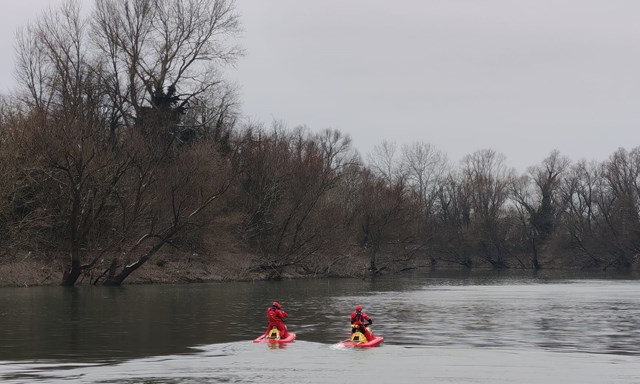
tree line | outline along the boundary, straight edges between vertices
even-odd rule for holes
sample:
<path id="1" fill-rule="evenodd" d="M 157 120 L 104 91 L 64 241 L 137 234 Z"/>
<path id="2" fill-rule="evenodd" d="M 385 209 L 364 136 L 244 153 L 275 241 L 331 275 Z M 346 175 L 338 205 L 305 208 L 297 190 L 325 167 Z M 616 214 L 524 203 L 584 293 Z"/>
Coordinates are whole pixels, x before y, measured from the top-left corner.
<path id="1" fill-rule="evenodd" d="M 243 51 L 233 43 L 241 24 L 232 0 L 98 0 L 89 14 L 83 14 L 78 1 L 68 1 L 20 30 L 16 43 L 16 71 L 19 87 L 1 101 L 0 115 L 0 258 L 8 262 L 26 251 L 46 260 L 61 260 L 65 267 L 62 285 L 73 286 L 81 276 L 89 276 L 92 284 L 119 285 L 163 249 L 196 250 L 206 255 L 215 254 L 207 239 L 224 234 L 226 241 L 252 255 L 251 272 L 275 279 L 290 271 L 305 275 L 375 274 L 412 268 L 448 266 L 534 269 L 560 267 L 632 269 L 640 251 L 640 148 L 618 150 L 603 162 L 572 162 L 556 151 L 521 175 L 506 165 L 504 156 L 491 150 L 479 150 L 453 165 L 444 154 L 426 142 L 400 146 L 384 141 L 363 161 L 346 134 L 329 129 L 316 133 L 302 126 L 291 130 L 276 121 L 270 126 L 240 123 L 239 102 L 235 89 L 220 76 L 222 66 L 233 64 Z"/>

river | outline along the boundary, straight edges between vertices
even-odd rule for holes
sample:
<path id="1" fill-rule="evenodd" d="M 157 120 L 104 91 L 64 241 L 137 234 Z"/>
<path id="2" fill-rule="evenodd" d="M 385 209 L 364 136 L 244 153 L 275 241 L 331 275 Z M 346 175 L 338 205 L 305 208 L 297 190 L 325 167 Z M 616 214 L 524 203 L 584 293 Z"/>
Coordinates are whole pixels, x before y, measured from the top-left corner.
<path id="1" fill-rule="evenodd" d="M 444 273 L 385 277 L 373 280 L 333 279 L 179 285 L 62 288 L 58 287 L 10 288 L 0 289 L 0 380 L 4 383 L 254 383 L 344 383 L 357 380 L 372 383 L 635 383 L 640 383 L 640 280 L 633 276 L 577 277 L 549 274 L 486 273 Z M 349 335 L 348 314 L 360 303 L 374 320 L 373 331 L 386 339 L 380 347 L 359 350 L 341 348 L 335 343 Z M 299 335 L 294 343 L 280 347 L 250 342 L 265 329 L 265 308 L 277 299 L 289 314 L 288 328 Z"/>

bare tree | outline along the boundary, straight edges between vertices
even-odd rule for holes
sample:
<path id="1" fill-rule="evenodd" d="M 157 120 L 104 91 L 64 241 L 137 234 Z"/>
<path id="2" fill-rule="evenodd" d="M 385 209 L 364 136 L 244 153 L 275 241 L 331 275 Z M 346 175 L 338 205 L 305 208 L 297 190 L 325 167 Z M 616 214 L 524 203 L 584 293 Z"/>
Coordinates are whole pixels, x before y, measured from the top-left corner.
<path id="1" fill-rule="evenodd" d="M 162 163 L 156 167 L 148 168 L 147 176 L 138 180 L 131 191 L 133 196 L 120 195 L 122 203 L 119 216 L 122 220 L 122 233 L 130 234 L 121 248 L 121 253 L 113 257 L 107 269 L 96 279 L 95 283 L 104 277 L 103 285 L 121 285 L 128 276 L 142 266 L 167 244 L 174 244 L 185 231 L 192 231 L 205 225 L 215 216 L 214 203 L 222 197 L 233 181 L 234 176 L 229 159 L 216 155 L 215 144 L 203 143 L 194 146 L 189 150 L 178 153 L 174 162 Z"/>
<path id="2" fill-rule="evenodd" d="M 604 176 L 606 183 L 606 188 L 601 195 L 599 202 L 606 224 L 610 247 L 609 252 L 611 260 L 605 268 L 612 266 L 625 269 L 630 267 L 636 256 L 640 253 L 640 148 L 636 148 L 629 152 L 622 148 L 617 151 L 603 164 Z"/>
<path id="3" fill-rule="evenodd" d="M 193 97 L 189 103 L 189 107 L 181 121 L 180 133 L 178 137 L 182 143 L 189 142 L 202 139 L 207 140 L 212 140 L 218 144 L 219 150 L 225 153 L 231 152 L 232 148 L 232 134 L 240 115 L 240 104 L 237 93 L 235 88 L 225 83 L 211 87 L 201 94 Z"/>
<path id="4" fill-rule="evenodd" d="M 354 223 L 357 227 L 357 237 L 360 245 L 368 255 L 369 261 L 366 272 L 371 275 L 376 275 L 399 261 L 408 262 L 417 246 L 416 241 L 416 233 L 411 224 L 415 223 L 416 215 L 407 196 L 407 189 L 403 179 L 398 179 L 393 185 L 388 185 L 386 179 L 375 175 L 364 168 L 359 176 L 362 178 L 356 218 Z M 388 256 L 391 254 L 402 260 L 394 260 Z"/>
<path id="5" fill-rule="evenodd" d="M 35 126 L 35 135 L 32 149 L 43 157 L 47 177 L 58 187 L 61 199 L 52 208 L 64 222 L 70 254 L 70 264 L 63 279 L 63 285 L 73 285 L 84 269 L 89 268 L 92 263 L 82 265 L 82 254 L 93 247 L 92 232 L 104 216 L 113 189 L 125 171 L 128 163 L 119 159 L 119 153 L 105 147 L 106 142 L 102 124 L 104 119 L 101 103 L 102 97 L 100 85 L 96 80 L 95 73 L 99 68 L 91 66 L 86 42 L 87 30 L 77 2 L 67 1 L 61 8 L 47 12 L 33 24 L 24 30 L 18 45 L 18 73 L 27 91 L 24 100 L 32 115 L 31 123 Z M 37 63 L 29 59 L 29 48 L 36 51 Z"/>
<path id="6" fill-rule="evenodd" d="M 226 40 L 238 31 L 239 25 L 233 1 L 224 0 L 152 1 L 98 0 L 90 20 L 82 17 L 79 1 L 68 0 L 61 7 L 50 11 L 20 32 L 17 48 L 17 76 L 22 82 L 21 97 L 33 118 L 39 140 L 34 140 L 34 150 L 42 155 L 48 179 L 60 192 L 61 199 L 54 206 L 65 224 L 70 253 L 70 263 L 63 279 L 63 285 L 74 285 L 82 273 L 94 267 L 104 254 L 127 243 L 140 224 L 151 217 L 153 234 L 162 221 L 167 229 L 160 232 L 160 246 L 184 229 L 194 216 L 184 214 L 187 205 L 171 206 L 175 213 L 169 226 L 155 214 L 166 199 L 175 203 L 185 197 L 174 193 L 161 193 L 160 184 L 167 185 L 167 171 L 195 149 L 176 149 L 183 141 L 181 121 L 190 101 L 223 84 L 216 70 L 222 64 L 232 63 L 241 52 Z M 226 189 L 218 187 L 213 191 L 204 190 L 199 206 L 188 205 L 196 216 Z M 230 96 L 223 96 L 221 104 L 210 107 L 227 120 Z M 130 272 L 109 278 L 109 284 L 121 283 Z M 96 234 L 105 229 L 110 236 Z"/>
<path id="7" fill-rule="evenodd" d="M 384 140 L 380 145 L 376 145 L 371 153 L 367 156 L 368 166 L 376 176 L 384 178 L 388 185 L 393 185 L 401 178 L 403 178 L 401 164 L 401 159 L 398 151 L 398 147 L 395 142 L 391 142 Z"/>
<path id="8" fill-rule="evenodd" d="M 288 132 L 278 125 L 268 134 L 261 130 L 249 131 L 242 141 L 243 165 L 242 183 L 247 199 L 244 205 L 249 208 L 243 234 L 258 256 L 256 270 L 267 271 L 271 278 L 279 278 L 285 268 L 296 266 L 305 267 L 305 262 L 325 248 L 329 237 L 339 229 L 335 222 L 330 221 L 334 215 L 336 204 L 329 196 L 330 191 L 337 187 L 342 169 L 352 161 L 350 139 L 336 131 L 324 131 L 317 135 L 311 135 L 304 127 Z"/>
<path id="9" fill-rule="evenodd" d="M 436 219 L 434 238 L 432 243 L 429 247 L 431 251 L 437 254 L 437 259 L 453 264 L 458 264 L 466 268 L 471 268 L 474 264 L 472 240 L 472 208 L 469 188 L 463 181 L 459 173 L 451 171 L 443 181 L 437 192 L 438 212 Z"/>
<path id="10" fill-rule="evenodd" d="M 562 197 L 567 203 L 567 208 L 563 215 L 562 221 L 567 237 L 567 248 L 576 252 L 587 259 L 586 266 L 600 266 L 604 261 L 602 257 L 601 246 L 598 237 L 601 213 L 597 201 L 602 185 L 602 171 L 600 166 L 594 162 L 580 161 L 573 166 L 565 178 L 561 188 Z"/>
<path id="11" fill-rule="evenodd" d="M 39 154 L 35 153 L 29 144 L 34 142 L 37 132 L 33 128 L 32 119 L 26 117 L 21 109 L 20 103 L 8 98 L 3 98 L 0 102 L 0 255 L 7 253 L 13 254 L 22 251 L 35 251 L 51 244 L 50 230 L 52 225 L 51 218 L 51 212 L 47 210 L 46 200 L 36 186 L 46 184 L 49 188 Z"/>
<path id="12" fill-rule="evenodd" d="M 560 190 L 563 175 L 568 169 L 570 165 L 569 159 L 561 156 L 555 149 L 540 165 L 528 168 L 528 173 L 514 183 L 513 197 L 517 205 L 523 208 L 526 213 L 526 220 L 523 224 L 529 228 L 528 235 L 528 241 L 531 246 L 532 255 L 530 261 L 533 269 L 540 269 L 540 262 L 538 256 L 540 245 L 552 235 L 560 214 L 564 209 L 564 204 L 561 199 Z"/>
<path id="13" fill-rule="evenodd" d="M 416 190 L 421 202 L 421 206 L 428 212 L 432 207 L 437 189 L 448 168 L 448 162 L 446 156 L 430 144 L 421 142 L 417 142 L 410 145 L 403 146 L 402 155 L 401 168 L 403 169 L 402 174 L 406 175 L 407 185 Z"/>
<path id="14" fill-rule="evenodd" d="M 50 10 L 45 13 L 33 23 L 20 30 L 17 35 L 17 52 L 16 75 L 24 90 L 22 98 L 28 106 L 36 107 L 42 113 L 53 109 L 70 114 L 76 113 L 84 95 L 86 79 L 90 76 L 87 40 L 87 27 L 80 15 L 80 7 L 77 1 L 67 1 L 59 8 Z"/>
<path id="15" fill-rule="evenodd" d="M 416 222 L 422 248 L 426 250 L 429 246 L 436 230 L 436 212 L 437 196 L 449 167 L 446 156 L 431 145 L 423 142 L 417 142 L 410 145 L 403 145 L 402 150 L 401 170 L 407 181 L 407 188 L 413 192 L 413 196 L 417 210 L 416 214 L 417 218 Z"/>
<path id="16" fill-rule="evenodd" d="M 182 1 L 160 0 L 98 0 L 92 19 L 94 43 L 104 60 L 103 82 L 108 85 L 113 107 L 126 125 L 131 126 L 139 118 L 143 107 L 159 108 L 169 92 L 180 101 L 176 108 L 184 108 L 193 98 L 222 83 L 217 69 L 220 64 L 233 64 L 242 51 L 235 45 L 229 43 L 229 38 L 240 32 L 239 19 L 236 13 L 233 0 L 188 0 Z"/>
<path id="17" fill-rule="evenodd" d="M 507 201 L 509 196 L 509 189 L 514 176 L 514 171 L 506 166 L 504 156 L 491 150 L 481 150 L 463 158 L 462 174 L 466 189 L 469 191 L 472 213 L 471 219 L 475 232 L 479 255 L 494 267 L 499 268 L 506 266 L 505 257 L 505 232 L 507 228 L 503 224 L 502 217 L 504 205 Z"/>

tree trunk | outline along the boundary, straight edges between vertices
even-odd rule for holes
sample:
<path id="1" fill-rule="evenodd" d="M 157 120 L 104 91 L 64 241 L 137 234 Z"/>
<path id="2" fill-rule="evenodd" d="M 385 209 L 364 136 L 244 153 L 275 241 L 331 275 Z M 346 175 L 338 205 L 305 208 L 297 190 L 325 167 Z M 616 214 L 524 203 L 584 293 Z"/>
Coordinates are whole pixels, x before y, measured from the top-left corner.
<path id="1" fill-rule="evenodd" d="M 70 287 L 74 286 L 81 273 L 81 267 L 79 259 L 73 256 L 72 255 L 72 260 L 70 268 L 65 271 L 63 277 L 61 284 L 62 286 L 66 286 Z"/>
<path id="2" fill-rule="evenodd" d="M 73 195 L 72 208 L 70 213 L 68 226 L 69 228 L 70 253 L 71 261 L 71 267 L 64 273 L 63 277 L 62 286 L 74 286 L 81 273 L 80 250 L 80 243 L 78 239 L 78 226 L 80 211 L 80 205 L 81 197 L 79 192 L 79 188 L 75 188 Z"/>
<path id="3" fill-rule="evenodd" d="M 81 273 L 82 269 L 80 261 L 79 249 L 76 245 L 72 245 L 71 256 L 71 264 L 69 269 L 65 270 L 61 284 L 63 286 L 74 286 L 78 279 Z"/>
<path id="4" fill-rule="evenodd" d="M 376 258 L 378 251 L 377 252 L 377 247 L 372 247 L 375 248 L 371 251 L 370 264 L 368 270 L 371 276 L 375 276 L 379 271 Z"/>
<path id="5" fill-rule="evenodd" d="M 165 243 L 165 241 L 162 241 L 152 247 L 147 253 L 142 256 L 135 262 L 131 264 L 125 266 L 120 273 L 113 275 L 109 275 L 109 276 L 102 285 L 107 286 L 120 286 L 128 276 L 140 267 L 147 261 L 159 250 L 160 250 Z"/>
<path id="6" fill-rule="evenodd" d="M 538 258 L 538 254 L 535 237 L 533 237 L 532 240 L 532 245 L 533 253 L 531 263 L 532 261 L 532 266 L 533 270 L 537 271 L 541 268 L 539 262 Z"/>

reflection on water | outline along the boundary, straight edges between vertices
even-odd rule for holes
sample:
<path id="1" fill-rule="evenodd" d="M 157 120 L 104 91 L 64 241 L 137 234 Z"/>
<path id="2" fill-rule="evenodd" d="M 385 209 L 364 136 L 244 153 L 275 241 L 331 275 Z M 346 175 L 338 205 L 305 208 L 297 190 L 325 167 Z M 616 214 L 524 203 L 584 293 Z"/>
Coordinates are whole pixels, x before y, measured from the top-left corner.
<path id="1" fill-rule="evenodd" d="M 121 288 L 85 287 L 70 289 L 51 287 L 0 290 L 1 315 L 0 320 L 0 360 L 57 358 L 86 361 L 181 353 L 188 353 L 192 346 L 254 339 L 262 332 L 266 324 L 264 311 L 271 301 L 279 300 L 290 315 L 289 328 L 298 334 L 298 339 L 323 343 L 332 343 L 343 338 L 349 331 L 348 316 L 356 304 L 362 304 L 374 320 L 374 331 L 386 337 L 387 343 L 406 345 L 538 348 L 569 351 L 628 354 L 640 354 L 640 295 L 637 280 L 571 280 L 488 274 L 450 277 L 414 276 L 397 279 L 357 280 L 330 280 L 152 286 L 130 286 Z"/>
<path id="2" fill-rule="evenodd" d="M 399 310 L 385 311 L 383 316 L 394 319 L 381 325 L 385 333 L 397 333 L 396 343 L 435 345 L 469 345 L 477 347 L 539 348 L 566 351 L 625 354 L 640 354 L 640 297 L 637 283 L 630 281 L 625 282 L 597 281 L 579 282 L 575 281 L 549 284 L 520 285 L 464 286 L 443 288 L 427 287 L 422 290 L 398 294 L 381 294 L 381 300 Z M 404 320 L 412 325 L 405 333 L 399 327 Z"/>
<path id="3" fill-rule="evenodd" d="M 129 286 L 120 288 L 88 287 L 69 289 L 50 287 L 0 290 L 0 362 L 0 379 L 26 383 L 35 377 L 48 381 L 92 377 L 91 382 L 127 382 L 127 369 L 138 372 L 130 383 L 145 377 L 148 383 L 252 382 L 272 376 L 262 372 L 265 355 L 273 365 L 287 364 L 277 359 L 285 356 L 306 372 L 300 378 L 294 368 L 287 376 L 304 382 L 322 382 L 311 379 L 310 372 L 341 375 L 360 360 L 375 373 L 374 356 L 390 359 L 380 363 L 403 370 L 407 364 L 450 364 L 461 359 L 460 364 L 477 366 L 464 358 L 482 359 L 486 354 L 507 362 L 514 353 L 526 359 L 551 359 L 548 354 L 563 352 L 563 365 L 580 367 L 583 361 L 633 365 L 629 371 L 640 372 L 635 362 L 640 354 L 640 291 L 636 279 L 571 279 L 540 275 L 487 274 L 465 275 L 429 275 L 370 280 L 328 279 L 301 281 L 152 286 Z M 349 334 L 348 316 L 356 304 L 362 304 L 374 321 L 374 332 L 385 337 L 385 343 L 374 351 L 344 352 L 331 346 Z M 289 329 L 297 333 L 297 341 L 288 347 L 278 348 L 278 344 L 254 344 L 250 342 L 265 329 L 265 308 L 274 300 L 279 300 L 290 315 Z M 639 373 L 630 373 L 618 382 L 640 382 Z M 216 371 L 200 382 L 201 371 Z M 469 375 L 489 380 L 494 376 L 475 373 Z M 514 359 L 512 368 L 519 376 L 521 368 Z M 208 366 L 200 366 L 203 359 L 208 361 Z M 180 377 L 181 369 L 189 372 Z"/>

